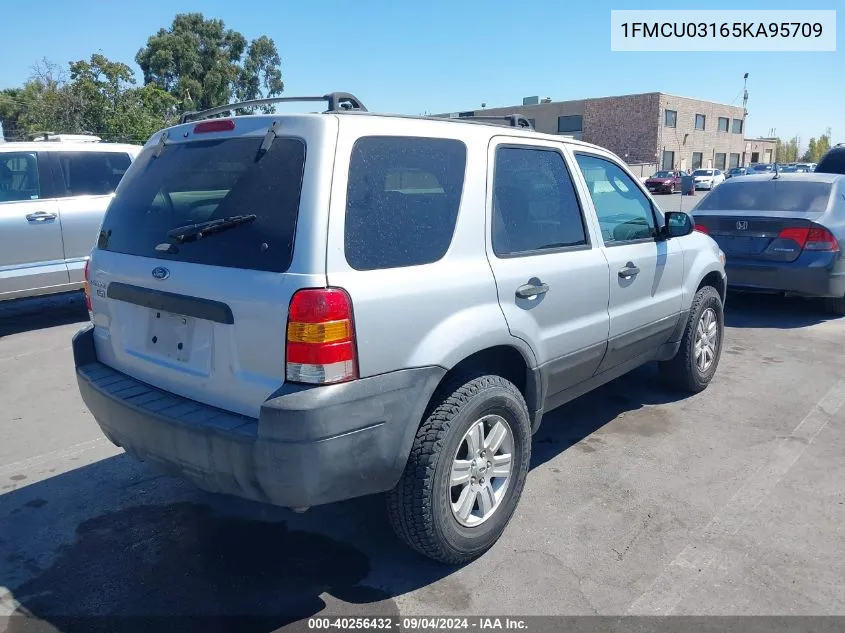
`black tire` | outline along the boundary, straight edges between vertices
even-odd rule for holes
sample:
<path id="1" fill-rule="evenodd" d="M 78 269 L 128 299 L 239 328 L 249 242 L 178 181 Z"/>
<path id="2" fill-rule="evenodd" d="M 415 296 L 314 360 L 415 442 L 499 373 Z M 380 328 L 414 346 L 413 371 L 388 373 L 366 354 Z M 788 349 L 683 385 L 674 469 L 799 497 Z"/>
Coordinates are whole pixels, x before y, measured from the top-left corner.
<path id="1" fill-rule="evenodd" d="M 668 192 L 669 194 L 673 194 L 675 193 L 675 189 L 674 184 L 670 184 L 670 186 Z"/>
<path id="2" fill-rule="evenodd" d="M 845 316 L 845 297 L 834 297 L 825 299 L 825 307 L 828 312 L 836 316 Z"/>
<path id="3" fill-rule="evenodd" d="M 659 363 L 660 371 L 665 382 L 671 387 L 685 392 L 696 393 L 703 391 L 709 384 L 717 369 L 723 347 L 724 333 L 724 320 L 722 300 L 717 290 L 711 286 L 704 286 L 698 290 L 693 300 L 679 350 L 671 360 Z M 703 313 L 710 308 L 715 314 L 718 334 L 714 360 L 704 372 L 697 366 L 694 347 L 697 327 Z"/>
<path id="4" fill-rule="evenodd" d="M 468 562 L 483 554 L 498 540 L 510 519 L 521 495 L 529 468 L 531 448 L 531 428 L 528 410 L 522 394 L 512 383 L 497 375 L 477 375 L 452 380 L 435 394 L 429 413 L 417 432 L 405 470 L 396 487 L 387 494 L 388 515 L 396 534 L 413 549 L 430 558 L 446 564 L 460 564 Z M 466 527 L 460 524 L 452 513 L 449 481 L 453 456 L 457 453 L 464 435 L 474 422 L 491 413 L 497 414 L 506 420 L 513 436 L 513 453 L 511 478 L 500 504 L 489 518 L 476 527 Z"/>

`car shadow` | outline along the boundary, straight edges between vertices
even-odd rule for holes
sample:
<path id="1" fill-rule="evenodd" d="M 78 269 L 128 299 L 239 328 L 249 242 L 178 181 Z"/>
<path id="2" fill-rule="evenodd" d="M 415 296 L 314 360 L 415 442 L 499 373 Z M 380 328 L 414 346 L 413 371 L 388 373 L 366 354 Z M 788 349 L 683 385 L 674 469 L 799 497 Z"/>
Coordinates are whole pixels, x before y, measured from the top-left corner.
<path id="1" fill-rule="evenodd" d="M 456 614 L 472 609 L 471 595 L 458 583 L 448 579 L 459 567 L 437 564 L 401 545 L 389 526 L 381 495 L 314 508 L 303 514 L 234 498 L 203 493 L 184 482 L 161 475 L 121 454 L 82 467 L 4 492 L 0 499 L 0 586 L 8 587 L 16 604 L 7 632 L 40 631 L 39 625 L 54 627 L 66 633 L 236 630 L 243 633 L 265 633 L 319 614 L 337 613 L 340 602 L 345 616 L 399 616 L 396 597 L 439 582 L 435 599 Z M 656 368 L 645 366 L 547 415 L 533 443 L 533 469 L 582 441 L 624 411 L 677 400 L 679 395 L 660 388 Z M 625 432 L 655 433 L 647 421 Z M 17 486 L 26 483 L 23 473 L 10 476 Z"/>
<path id="2" fill-rule="evenodd" d="M 725 326 L 735 328 L 752 328 L 797 329 L 826 322 L 837 318 L 836 316 L 826 313 L 821 300 L 785 297 L 779 295 L 750 293 L 738 293 L 730 292 L 726 301 L 725 314 Z"/>
<path id="3" fill-rule="evenodd" d="M 0 338 L 11 335 L 46 328 L 88 321 L 89 317 L 85 304 L 84 294 L 80 291 L 51 296 L 22 299 L 0 302 Z"/>
<path id="4" fill-rule="evenodd" d="M 535 468 L 558 456 L 565 451 L 585 441 L 594 433 L 623 414 L 650 406 L 676 402 L 686 398 L 688 394 L 669 389 L 663 385 L 656 364 L 652 363 L 640 367 L 574 400 L 545 415 L 533 441 L 531 467 Z M 618 423 L 625 425 L 619 431 L 638 435 L 652 436 L 665 431 L 666 417 L 658 415 L 647 416 L 632 416 Z"/>

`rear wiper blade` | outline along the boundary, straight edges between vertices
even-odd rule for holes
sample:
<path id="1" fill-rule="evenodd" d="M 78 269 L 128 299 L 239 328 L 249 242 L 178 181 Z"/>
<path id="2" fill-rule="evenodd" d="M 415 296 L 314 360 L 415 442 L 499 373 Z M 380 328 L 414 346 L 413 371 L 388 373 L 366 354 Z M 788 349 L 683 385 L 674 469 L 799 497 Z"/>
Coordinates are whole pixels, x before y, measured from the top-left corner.
<path id="1" fill-rule="evenodd" d="M 253 214 L 239 215 L 173 228 L 167 232 L 167 237 L 174 239 L 178 242 L 182 243 L 196 240 L 211 234 L 226 230 L 233 227 L 253 221 L 257 219 L 257 215 Z"/>

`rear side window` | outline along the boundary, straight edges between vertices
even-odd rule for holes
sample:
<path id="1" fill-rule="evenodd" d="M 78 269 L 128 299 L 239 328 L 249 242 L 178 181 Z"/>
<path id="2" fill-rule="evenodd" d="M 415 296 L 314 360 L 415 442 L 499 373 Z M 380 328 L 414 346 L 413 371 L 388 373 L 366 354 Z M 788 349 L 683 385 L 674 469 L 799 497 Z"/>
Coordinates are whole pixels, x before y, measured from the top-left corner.
<path id="1" fill-rule="evenodd" d="M 67 196 L 98 195 L 108 195 L 115 191 L 122 177 L 130 165 L 130 158 L 128 154 L 115 152 L 56 152 L 61 169 Z"/>
<path id="2" fill-rule="evenodd" d="M 37 158 L 35 152 L 5 152 L 0 154 L 0 202 L 36 200 L 41 197 L 39 181 Z"/>
<path id="3" fill-rule="evenodd" d="M 278 137 L 263 156 L 258 155 L 263 137 L 181 143 L 167 146 L 158 158 L 153 157 L 153 148 L 145 149 L 130 167 L 120 184 L 106 214 L 98 243 L 100 249 L 134 255 L 217 266 L 277 272 L 286 272 L 292 258 L 294 237 L 299 207 L 306 148 L 302 140 Z M 201 239 L 180 243 L 166 234 L 173 229 L 203 222 L 226 219 L 241 215 L 256 215 L 255 219 L 206 236 Z"/>
<path id="4" fill-rule="evenodd" d="M 840 149 L 831 151 L 820 161 L 815 170 L 815 172 L 841 174 L 845 174 L 845 149 Z"/>
<path id="5" fill-rule="evenodd" d="M 351 154 L 345 223 L 345 256 L 350 266 L 357 270 L 371 270 L 419 265 L 435 262 L 444 256 L 452 240 L 463 187 L 466 159 L 466 147 L 458 140 L 411 137 L 361 137 L 355 144 Z"/>
<path id="6" fill-rule="evenodd" d="M 697 210 L 724 210 L 756 212 L 761 211 L 785 211 L 799 213 L 823 213 L 827 208 L 832 188 L 831 183 L 793 180 L 765 180 L 760 181 L 738 182 L 728 181 L 719 186 L 698 205 Z"/>
<path id="7" fill-rule="evenodd" d="M 587 241 L 581 210 L 576 193 L 562 155 L 555 150 L 515 147 L 499 147 L 496 152 L 493 195 L 492 242 L 494 253 L 499 257 L 543 250 L 585 245 Z"/>

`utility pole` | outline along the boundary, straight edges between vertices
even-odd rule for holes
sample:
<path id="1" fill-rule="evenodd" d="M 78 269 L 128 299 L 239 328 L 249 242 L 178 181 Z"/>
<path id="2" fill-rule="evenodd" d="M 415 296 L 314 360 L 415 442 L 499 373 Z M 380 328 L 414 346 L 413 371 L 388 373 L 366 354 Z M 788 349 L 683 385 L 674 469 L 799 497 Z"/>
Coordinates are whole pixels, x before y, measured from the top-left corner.
<path id="1" fill-rule="evenodd" d="M 743 103 L 744 116 L 747 116 L 748 113 L 746 108 L 748 99 L 747 81 L 750 74 L 746 72 L 744 75 Z"/>

